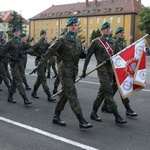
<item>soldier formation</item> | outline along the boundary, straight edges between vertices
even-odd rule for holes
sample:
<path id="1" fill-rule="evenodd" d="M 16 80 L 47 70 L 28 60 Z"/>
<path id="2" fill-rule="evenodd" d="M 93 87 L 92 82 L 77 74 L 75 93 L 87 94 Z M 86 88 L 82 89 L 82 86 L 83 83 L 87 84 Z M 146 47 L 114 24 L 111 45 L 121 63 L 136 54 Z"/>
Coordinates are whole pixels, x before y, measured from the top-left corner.
<path id="1" fill-rule="evenodd" d="M 53 67 L 56 79 L 54 85 L 53 94 L 58 92 L 57 88 L 61 82 L 62 90 L 59 99 L 56 105 L 55 112 L 52 121 L 54 123 L 62 126 L 66 126 L 66 124 L 62 119 L 61 121 L 60 115 L 68 100 L 72 110 L 78 119 L 80 128 L 91 128 L 94 126 L 85 120 L 83 114 L 78 97 L 77 91 L 75 86 L 75 82 L 78 72 L 78 64 L 80 59 L 85 59 L 83 70 L 81 77 L 83 78 L 86 77 L 86 73 L 87 67 L 90 61 L 91 56 L 94 54 L 97 61 L 97 65 L 107 60 L 107 63 L 97 69 L 100 86 L 99 91 L 95 100 L 93 104 L 93 107 L 90 118 L 96 121 L 101 122 L 101 118 L 97 115 L 97 111 L 103 102 L 103 104 L 101 108 L 103 112 L 113 113 L 115 117 L 115 122 L 118 124 L 123 124 L 127 122 L 119 114 L 115 100 L 113 98 L 118 89 L 110 61 L 110 56 L 117 53 L 126 47 L 124 39 L 124 30 L 122 27 L 118 27 L 115 32 L 116 36 L 116 39 L 112 39 L 110 36 L 111 33 L 110 28 L 110 24 L 107 22 L 103 23 L 101 27 L 102 36 L 97 38 L 92 41 L 87 50 L 87 55 L 82 49 L 82 44 L 77 36 L 78 26 L 78 18 L 69 18 L 66 23 L 67 31 L 63 31 L 58 38 L 48 43 L 46 39 L 46 30 L 41 30 L 40 35 L 40 40 L 31 46 L 30 40 L 26 34 L 21 34 L 20 27 L 15 27 L 12 32 L 14 37 L 7 42 L 3 31 L 0 32 L 0 83 L 4 82 L 8 89 L 8 94 L 7 101 L 11 103 L 16 103 L 16 100 L 12 97 L 18 88 L 19 93 L 23 99 L 25 105 L 30 105 L 31 101 L 27 97 L 25 90 L 31 90 L 31 87 L 29 87 L 25 74 L 26 65 L 27 61 L 27 54 L 35 56 L 35 66 L 37 66 L 33 72 L 37 72 L 37 78 L 32 91 L 31 96 L 34 98 L 39 98 L 37 91 L 41 84 L 47 96 L 47 100 L 53 103 L 56 99 L 53 97 L 47 84 L 47 78 L 50 78 L 50 66 Z M 130 107 L 128 98 L 124 99 L 121 97 L 122 102 L 126 109 L 126 115 L 131 117 L 135 117 L 138 115 Z M 11 76 L 8 69 L 8 65 L 10 66 Z M 57 64 L 57 70 L 55 67 L 55 61 Z M 48 68 L 48 72 L 46 77 L 46 71 Z M 111 50 L 108 53 L 107 48 Z M 104 43 L 107 43 L 105 48 Z M 1 87 L 0 91 L 2 91 Z"/>

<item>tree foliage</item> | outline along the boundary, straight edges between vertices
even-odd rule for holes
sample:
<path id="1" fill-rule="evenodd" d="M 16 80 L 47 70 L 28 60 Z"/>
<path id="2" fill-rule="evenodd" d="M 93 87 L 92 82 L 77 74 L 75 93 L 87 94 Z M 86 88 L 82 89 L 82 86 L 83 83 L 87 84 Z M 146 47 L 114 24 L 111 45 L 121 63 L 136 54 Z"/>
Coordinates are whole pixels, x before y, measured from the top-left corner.
<path id="1" fill-rule="evenodd" d="M 12 38 L 13 37 L 12 32 L 12 31 L 14 28 L 14 27 L 18 26 L 20 28 L 21 32 L 26 32 L 25 28 L 24 30 L 23 22 L 23 18 L 19 15 L 18 14 L 17 12 L 13 12 L 12 17 L 13 18 L 9 20 L 8 25 L 8 31 L 7 29 L 8 38 Z"/>
<path id="2" fill-rule="evenodd" d="M 90 42 L 94 39 L 102 35 L 101 34 L 101 33 L 99 29 L 95 30 L 93 30 L 93 31 L 90 38 Z"/>
<path id="3" fill-rule="evenodd" d="M 139 23 L 137 27 L 142 31 L 145 31 L 145 33 L 149 33 L 150 31 L 150 7 L 143 7 L 141 12 L 139 13 L 140 19 Z"/>

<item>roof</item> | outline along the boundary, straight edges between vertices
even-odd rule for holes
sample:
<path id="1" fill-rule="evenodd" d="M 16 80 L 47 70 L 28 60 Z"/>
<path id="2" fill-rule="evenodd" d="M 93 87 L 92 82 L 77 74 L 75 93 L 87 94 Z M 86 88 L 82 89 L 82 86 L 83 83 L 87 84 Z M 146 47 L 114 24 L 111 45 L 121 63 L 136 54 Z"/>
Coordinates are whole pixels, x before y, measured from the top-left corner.
<path id="1" fill-rule="evenodd" d="M 88 0 L 84 1 L 86 2 L 79 2 L 70 4 L 54 5 L 53 5 L 47 9 L 33 17 L 28 20 L 35 20 L 58 18 L 64 18 L 74 16 L 80 17 L 89 16 L 98 16 L 114 14 L 120 14 L 137 13 L 141 11 L 141 7 L 145 7 L 141 4 L 141 1 L 139 0 L 99 0 L 95 0 L 88 2 Z"/>
<path id="2" fill-rule="evenodd" d="M 14 11 L 12 10 L 8 10 L 10 11 L 0 11 L 0 18 L 1 18 L 3 22 L 7 22 L 14 17 L 12 15 Z M 29 24 L 29 21 L 22 17 L 24 25 L 25 24 Z"/>

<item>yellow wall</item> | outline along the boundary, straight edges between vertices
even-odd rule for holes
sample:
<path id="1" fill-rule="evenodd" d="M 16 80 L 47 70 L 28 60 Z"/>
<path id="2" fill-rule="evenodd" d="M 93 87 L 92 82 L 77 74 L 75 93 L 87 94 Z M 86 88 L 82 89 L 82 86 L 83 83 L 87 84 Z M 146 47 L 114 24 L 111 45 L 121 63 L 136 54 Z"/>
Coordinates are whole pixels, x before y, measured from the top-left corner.
<path id="1" fill-rule="evenodd" d="M 131 15 L 129 14 L 121 14 L 123 15 L 118 15 L 100 16 L 81 17 L 79 17 L 80 26 L 83 32 L 81 33 L 79 33 L 86 37 L 86 45 L 89 45 L 92 31 L 98 29 L 99 27 L 99 30 L 101 26 L 104 21 L 110 22 L 111 27 L 113 35 L 114 37 L 116 28 L 120 26 L 123 27 L 124 27 L 126 44 L 129 45 L 130 45 L 130 39 L 129 39 L 131 35 Z M 49 41 L 56 36 L 57 38 L 59 35 L 61 30 L 65 28 L 66 28 L 66 22 L 67 18 L 62 18 L 58 19 L 54 19 L 42 20 L 30 21 L 30 35 L 34 37 L 35 38 L 35 42 L 39 40 L 40 36 L 40 31 L 43 29 L 47 30 L 47 35 L 48 41 Z M 136 26 L 135 29 L 135 41 L 143 36 L 143 32 L 142 35 L 137 28 Z M 136 15 L 135 20 L 135 24 L 137 25 L 139 21 L 139 16 Z M 118 18 L 120 18 L 120 22 L 118 22 Z M 90 32 L 91 30 L 91 33 Z"/>

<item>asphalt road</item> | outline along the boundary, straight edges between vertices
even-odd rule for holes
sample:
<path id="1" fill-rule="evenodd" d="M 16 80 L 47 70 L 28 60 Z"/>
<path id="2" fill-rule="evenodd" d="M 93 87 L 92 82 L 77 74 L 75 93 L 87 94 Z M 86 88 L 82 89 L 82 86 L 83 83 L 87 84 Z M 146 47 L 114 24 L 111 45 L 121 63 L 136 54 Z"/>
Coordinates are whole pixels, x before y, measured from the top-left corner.
<path id="1" fill-rule="evenodd" d="M 86 130 L 80 129 L 78 121 L 75 116 L 70 107 L 68 102 L 65 108 L 61 115 L 62 120 L 66 122 L 67 126 L 63 127 L 56 125 L 52 124 L 52 119 L 56 103 L 48 102 L 45 94 L 42 87 L 40 87 L 37 93 L 40 97 L 40 99 L 35 99 L 31 97 L 31 91 L 26 91 L 28 98 L 32 101 L 32 105 L 27 107 L 24 106 L 23 101 L 20 95 L 16 92 L 14 96 L 17 102 L 16 104 L 12 104 L 7 102 L 8 91 L 5 85 L 3 84 L 0 86 L 4 89 L 0 94 L 0 150 L 82 150 L 80 149 L 94 150 L 150 150 L 150 122 L 149 118 L 150 108 L 150 57 L 147 57 L 147 85 L 146 89 L 142 90 L 130 97 L 130 104 L 134 111 L 138 113 L 138 117 L 134 118 L 130 118 L 125 116 L 125 110 L 122 104 L 118 92 L 115 96 L 119 111 L 122 117 L 126 119 L 128 123 L 124 125 L 116 125 L 115 123 L 114 116 L 111 114 L 103 113 L 99 108 L 98 115 L 101 117 L 102 121 L 101 123 L 90 120 L 90 115 L 92 108 L 93 102 L 98 92 L 99 84 L 97 77 L 97 73 L 95 71 L 83 80 L 76 84 L 76 87 L 78 92 L 78 96 L 83 112 L 84 116 L 86 120 L 93 124 L 93 128 Z M 34 57 L 29 56 L 28 61 L 26 73 L 29 85 L 33 88 L 36 78 L 36 74 L 29 76 L 29 72 L 31 72 L 34 67 Z M 51 92 L 53 89 L 53 85 L 54 79 L 47 79 Z M 94 57 L 89 65 L 88 70 L 90 70 L 96 65 Z M 79 74 L 80 76 L 84 60 L 81 60 L 79 67 L 80 69 Z"/>

